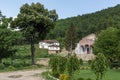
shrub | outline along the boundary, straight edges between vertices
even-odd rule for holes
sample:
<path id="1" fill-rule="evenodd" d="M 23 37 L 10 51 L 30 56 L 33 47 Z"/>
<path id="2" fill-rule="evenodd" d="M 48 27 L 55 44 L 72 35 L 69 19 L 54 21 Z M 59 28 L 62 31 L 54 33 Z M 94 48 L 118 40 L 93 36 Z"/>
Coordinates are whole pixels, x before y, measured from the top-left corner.
<path id="1" fill-rule="evenodd" d="M 10 66 L 6 69 L 9 70 L 15 70 L 15 67 L 11 66 Z"/>
<path id="2" fill-rule="evenodd" d="M 50 60 L 49 64 L 52 70 L 52 74 L 53 76 L 58 78 L 60 74 L 64 73 L 64 71 L 66 67 L 66 63 L 67 59 L 64 57 L 58 56 L 54 56 L 56 57 L 51 57 Z"/>
<path id="3" fill-rule="evenodd" d="M 65 74 L 61 74 L 59 78 L 59 80 L 69 80 L 69 76 L 68 76 Z"/>
<path id="4" fill-rule="evenodd" d="M 88 78 L 85 80 L 93 80 L 89 78 Z"/>
<path id="5" fill-rule="evenodd" d="M 81 66 L 82 64 L 83 66 L 83 60 L 81 59 L 79 61 Z"/>
<path id="6" fill-rule="evenodd" d="M 77 58 L 75 54 L 74 56 L 70 56 L 69 58 L 58 56 L 51 57 L 50 60 L 49 64 L 51 68 L 52 72 L 52 74 L 53 76 L 58 78 L 61 73 L 62 75 L 65 71 L 67 73 L 65 74 L 72 75 L 76 70 L 80 69 L 80 66 L 78 58 Z"/>
<path id="7" fill-rule="evenodd" d="M 80 66 L 79 61 L 76 55 L 72 56 L 70 56 L 67 61 L 66 68 L 67 71 L 69 75 L 72 75 L 75 71 L 80 69 Z"/>
<path id="8" fill-rule="evenodd" d="M 53 71 L 52 74 L 55 78 L 59 78 L 59 73 L 57 71 Z"/>
<path id="9" fill-rule="evenodd" d="M 86 80 L 83 78 L 79 78 L 76 80 Z"/>
<path id="10" fill-rule="evenodd" d="M 86 70 L 90 68 L 87 66 L 82 66 L 81 69 Z"/>
<path id="11" fill-rule="evenodd" d="M 108 67 L 108 61 L 106 57 L 105 58 L 104 54 L 100 53 L 98 53 L 96 57 L 92 62 L 91 67 L 92 70 L 96 76 L 96 80 L 102 80 L 103 76 L 105 76 L 106 71 L 107 73 Z"/>
<path id="12" fill-rule="evenodd" d="M 5 67 L 5 65 L 1 63 L 0 65 L 0 69 L 4 69 Z"/>
<path id="13" fill-rule="evenodd" d="M 92 60 L 88 60 L 88 64 L 91 65 Z"/>

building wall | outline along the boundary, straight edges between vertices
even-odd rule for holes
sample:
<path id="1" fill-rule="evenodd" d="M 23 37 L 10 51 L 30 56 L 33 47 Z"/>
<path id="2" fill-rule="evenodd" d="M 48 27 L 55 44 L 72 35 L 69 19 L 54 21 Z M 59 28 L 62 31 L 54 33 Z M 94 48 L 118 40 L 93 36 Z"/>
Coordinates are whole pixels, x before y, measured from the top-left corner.
<path id="1" fill-rule="evenodd" d="M 49 44 L 42 42 L 39 43 L 39 48 L 43 48 L 48 49 Z"/>
<path id="2" fill-rule="evenodd" d="M 60 47 L 48 47 L 48 50 L 60 50 Z"/>
<path id="3" fill-rule="evenodd" d="M 43 42 L 39 42 L 39 48 L 42 48 L 47 49 L 51 51 L 60 51 L 60 46 L 59 48 L 60 43 L 53 43 L 51 44 Z M 54 46 L 49 46 L 51 45 L 56 45 Z"/>
<path id="4" fill-rule="evenodd" d="M 94 54 L 93 53 L 93 45 L 96 39 L 96 38 L 95 34 L 91 34 L 87 36 L 83 38 L 81 38 L 83 39 L 78 42 L 80 43 L 77 43 L 77 45 L 75 49 L 75 54 L 76 52 L 77 57 L 85 61 L 91 60 L 95 58 Z"/>

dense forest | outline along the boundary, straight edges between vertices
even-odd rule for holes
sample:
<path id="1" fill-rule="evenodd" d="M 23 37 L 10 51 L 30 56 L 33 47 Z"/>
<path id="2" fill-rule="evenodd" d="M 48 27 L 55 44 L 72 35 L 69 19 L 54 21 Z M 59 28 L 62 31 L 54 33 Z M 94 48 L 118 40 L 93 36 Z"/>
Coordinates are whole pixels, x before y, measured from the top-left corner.
<path id="1" fill-rule="evenodd" d="M 77 36 L 78 41 L 83 37 L 91 33 L 95 33 L 97 34 L 102 30 L 106 29 L 108 27 L 113 27 L 120 28 L 120 5 L 118 5 L 114 7 L 110 7 L 106 9 L 104 9 L 100 11 L 95 12 L 95 13 L 80 15 L 77 16 L 64 19 L 61 19 L 57 21 L 55 28 L 50 31 L 50 33 L 48 33 L 47 38 L 48 39 L 56 39 L 62 42 L 64 42 L 65 37 L 66 35 L 66 31 L 72 22 L 76 28 L 77 33 L 76 37 Z"/>

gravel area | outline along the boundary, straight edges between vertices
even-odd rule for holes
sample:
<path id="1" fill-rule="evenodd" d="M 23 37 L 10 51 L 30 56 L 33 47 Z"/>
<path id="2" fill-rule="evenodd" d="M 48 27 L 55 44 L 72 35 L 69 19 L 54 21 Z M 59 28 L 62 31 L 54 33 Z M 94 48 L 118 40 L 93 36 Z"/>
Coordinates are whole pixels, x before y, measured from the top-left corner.
<path id="1" fill-rule="evenodd" d="M 4 72 L 0 73 L 0 80 L 46 80 L 42 78 L 44 77 L 41 76 L 42 71 L 43 72 L 47 70 L 44 68 L 39 68 L 41 69 L 33 70 L 24 70 L 18 71 L 8 72 Z M 40 75 L 37 75 L 38 74 Z"/>

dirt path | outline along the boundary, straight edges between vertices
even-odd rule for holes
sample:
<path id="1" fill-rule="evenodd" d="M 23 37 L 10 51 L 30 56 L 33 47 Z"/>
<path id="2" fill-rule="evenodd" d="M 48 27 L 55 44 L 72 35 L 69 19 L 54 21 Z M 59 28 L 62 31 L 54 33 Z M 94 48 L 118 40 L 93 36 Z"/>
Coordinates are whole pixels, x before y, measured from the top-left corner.
<path id="1" fill-rule="evenodd" d="M 25 70 L 10 72 L 6 72 L 0 73 L 0 80 L 46 80 L 42 78 L 41 73 L 47 70 L 45 68 L 41 68 L 37 70 Z"/>

